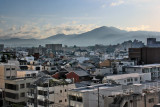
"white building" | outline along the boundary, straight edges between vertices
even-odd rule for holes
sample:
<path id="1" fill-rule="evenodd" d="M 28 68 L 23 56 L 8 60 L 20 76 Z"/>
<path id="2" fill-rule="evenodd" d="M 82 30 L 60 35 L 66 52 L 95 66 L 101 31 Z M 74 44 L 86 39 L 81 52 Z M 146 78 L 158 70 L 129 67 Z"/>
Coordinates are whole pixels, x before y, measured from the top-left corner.
<path id="1" fill-rule="evenodd" d="M 147 64 L 149 65 L 144 65 L 130 66 L 125 68 L 125 72 L 128 73 L 151 73 L 151 78 L 154 79 L 159 79 L 160 77 L 160 64 Z"/>
<path id="2" fill-rule="evenodd" d="M 112 68 L 108 68 L 104 67 L 105 68 L 96 68 L 94 73 L 93 71 L 93 75 L 101 75 L 102 76 L 106 74 L 113 74 L 113 69 Z"/>
<path id="3" fill-rule="evenodd" d="M 34 85 L 31 87 L 30 88 L 27 95 L 29 100 L 28 99 L 27 106 L 30 107 L 47 107 L 45 106 L 50 107 L 67 107 L 69 105 L 68 98 L 68 90 L 71 89 L 75 88 L 75 85 L 73 84 L 63 84 L 65 85 L 60 84 L 60 81 L 52 78 L 53 79 L 49 78 L 48 77 L 48 81 L 47 79 L 42 83 Z"/>
<path id="4" fill-rule="evenodd" d="M 125 74 L 117 75 L 107 76 L 103 78 L 103 83 L 115 83 L 124 85 L 131 84 L 138 84 L 142 82 L 144 82 L 148 80 L 149 81 L 151 81 L 151 73 L 140 73 L 142 74 L 138 73 L 131 73 L 129 74 Z"/>

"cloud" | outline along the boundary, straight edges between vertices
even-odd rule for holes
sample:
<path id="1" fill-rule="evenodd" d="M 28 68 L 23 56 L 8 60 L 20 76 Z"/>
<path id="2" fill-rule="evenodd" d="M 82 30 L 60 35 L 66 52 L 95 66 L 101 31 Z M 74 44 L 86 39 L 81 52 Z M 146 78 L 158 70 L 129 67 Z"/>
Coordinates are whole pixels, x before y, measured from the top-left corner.
<path id="1" fill-rule="evenodd" d="M 125 3 L 123 0 L 117 0 L 116 2 L 113 2 L 109 5 L 112 6 L 118 6 Z"/>
<path id="2" fill-rule="evenodd" d="M 7 22 L 4 20 L 0 20 L 1 25 L 2 24 L 5 24 Z"/>
<path id="3" fill-rule="evenodd" d="M 93 24 L 78 24 L 78 22 L 76 21 L 70 21 L 72 22 L 63 23 L 65 24 L 55 25 L 48 24 L 44 25 L 29 24 L 25 24 L 21 26 L 15 26 L 15 25 L 8 29 L 6 33 L 2 35 L 2 33 L 0 36 L 3 37 L 6 35 L 9 35 L 10 38 L 18 37 L 21 38 L 35 38 L 37 39 L 44 38 L 58 34 L 67 34 L 65 35 L 74 34 L 78 34 L 86 32 L 91 30 L 97 27 L 99 27 Z"/>
<path id="4" fill-rule="evenodd" d="M 16 25 L 12 26 L 9 30 L 10 31 L 16 31 L 17 27 L 16 29 Z"/>
<path id="5" fill-rule="evenodd" d="M 141 26 L 137 26 L 131 27 L 122 28 L 120 29 L 124 29 L 128 31 L 141 31 L 145 30 L 146 31 L 151 30 L 149 28 L 151 27 L 148 25 L 139 25 Z"/>
<path id="6" fill-rule="evenodd" d="M 45 30 L 46 35 L 50 35 L 49 36 L 57 34 L 67 34 L 65 35 L 74 34 L 78 34 L 86 32 L 98 27 L 99 26 L 97 26 L 93 24 L 86 24 L 88 25 L 84 24 L 78 24 L 66 23 L 68 24 L 63 24 L 56 26 L 52 26 L 52 27 L 49 25 L 45 26 L 45 27 L 49 28 Z"/>

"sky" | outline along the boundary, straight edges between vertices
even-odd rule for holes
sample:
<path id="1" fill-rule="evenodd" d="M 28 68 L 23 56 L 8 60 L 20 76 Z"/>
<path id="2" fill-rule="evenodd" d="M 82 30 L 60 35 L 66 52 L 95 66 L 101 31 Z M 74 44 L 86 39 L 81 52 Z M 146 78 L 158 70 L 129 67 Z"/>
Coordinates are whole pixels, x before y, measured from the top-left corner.
<path id="1" fill-rule="evenodd" d="M 48 37 L 53 35 L 60 34 L 78 34 L 92 30 L 101 26 L 109 26 L 116 27 L 123 30 L 132 31 L 142 30 L 149 31 L 156 31 L 160 32 L 160 0 L 0 0 L 0 38 L 13 38 L 17 37 L 22 38 L 34 38 L 39 39 Z"/>

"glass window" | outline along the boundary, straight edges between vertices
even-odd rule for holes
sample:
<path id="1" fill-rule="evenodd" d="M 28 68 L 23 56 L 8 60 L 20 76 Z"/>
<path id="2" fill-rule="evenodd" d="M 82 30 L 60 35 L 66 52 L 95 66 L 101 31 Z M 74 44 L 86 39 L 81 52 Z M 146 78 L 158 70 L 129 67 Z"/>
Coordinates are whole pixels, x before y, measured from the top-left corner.
<path id="1" fill-rule="evenodd" d="M 20 94 L 21 97 L 25 97 L 25 93 L 24 92 Z"/>
<path id="2" fill-rule="evenodd" d="M 25 86 L 24 84 L 20 84 L 20 87 L 21 89 L 26 87 Z"/>

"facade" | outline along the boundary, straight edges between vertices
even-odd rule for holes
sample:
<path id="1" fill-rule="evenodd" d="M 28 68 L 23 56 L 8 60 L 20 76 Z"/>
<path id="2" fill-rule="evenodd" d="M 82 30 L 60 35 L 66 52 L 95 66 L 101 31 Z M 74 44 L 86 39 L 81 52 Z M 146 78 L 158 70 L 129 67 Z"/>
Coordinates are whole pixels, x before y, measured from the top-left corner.
<path id="1" fill-rule="evenodd" d="M 141 84 L 125 85 L 127 86 L 120 85 L 102 84 L 91 86 L 83 87 L 70 90 L 69 90 L 68 94 L 69 98 L 69 106 L 72 107 L 152 107 L 158 103 L 160 99 L 159 96 L 159 85 L 156 84 L 158 83 L 152 83 L 157 85 L 151 85 L 149 82 L 150 86 L 146 88 L 146 84 Z"/>
<path id="2" fill-rule="evenodd" d="M 129 58 L 132 60 L 137 61 L 135 62 L 139 65 L 144 64 L 151 64 L 160 63 L 160 48 L 158 47 L 146 47 L 142 48 L 129 48 Z"/>
<path id="3" fill-rule="evenodd" d="M 11 64 L 5 63 L 7 64 L 0 64 L 0 88 L 3 89 L 5 88 L 5 79 L 14 78 L 17 76 L 17 71 L 16 73 L 17 69 L 17 66 L 15 64 Z"/>
<path id="4" fill-rule="evenodd" d="M 160 77 L 160 64 L 147 64 L 149 65 L 145 65 L 131 66 L 125 67 L 125 72 L 128 73 L 151 73 L 151 78 L 152 80 L 159 79 Z"/>
<path id="5" fill-rule="evenodd" d="M 28 70 L 20 71 L 18 69 L 17 73 L 17 77 L 37 77 L 38 75 L 38 71 L 32 71 Z"/>
<path id="6" fill-rule="evenodd" d="M 97 68 L 96 67 L 95 72 L 94 71 L 92 75 L 101 75 L 102 76 L 106 74 L 113 74 L 113 68 L 109 67 L 111 68 Z"/>
<path id="7" fill-rule="evenodd" d="M 36 81 L 36 78 L 16 78 L 12 79 L 6 79 L 5 82 L 5 98 L 6 104 L 18 104 L 25 105 L 27 101 L 27 96 L 26 98 L 28 90 L 28 89 L 31 84 L 35 81 Z"/>
<path id="8" fill-rule="evenodd" d="M 80 70 L 76 70 L 71 72 L 70 72 L 66 74 L 64 75 L 66 75 L 66 79 L 72 79 L 74 83 L 83 81 L 87 81 L 90 80 L 90 76 L 89 75 L 86 71 Z"/>
<path id="9" fill-rule="evenodd" d="M 160 47 L 160 41 L 156 41 L 156 38 L 147 38 L 147 47 Z"/>
<path id="10" fill-rule="evenodd" d="M 143 82 L 150 81 L 151 81 L 151 73 L 142 73 L 144 74 L 140 73 L 142 74 L 136 73 L 132 73 L 128 74 L 124 74 L 118 75 L 107 76 L 103 78 L 103 82 L 106 83 L 113 83 L 125 85 L 132 84 L 139 84 Z"/>
<path id="11" fill-rule="evenodd" d="M 48 49 L 51 49 L 53 51 L 62 51 L 62 44 L 47 44 L 44 46 Z"/>
<path id="12" fill-rule="evenodd" d="M 47 80 L 42 82 L 44 83 L 36 84 L 32 85 L 29 89 L 27 96 L 28 98 L 27 106 L 30 107 L 47 107 L 45 106 L 50 107 L 67 107 L 69 103 L 68 100 L 68 96 L 67 96 L 69 88 L 70 89 L 75 88 L 75 85 L 73 84 L 63 84 L 65 85 L 60 84 L 60 81 L 53 79 L 49 78 L 51 79 L 45 79 Z"/>
<path id="13" fill-rule="evenodd" d="M 147 90 L 146 92 L 144 91 L 143 93 L 139 94 L 128 93 L 119 95 L 111 96 L 106 97 L 105 100 L 105 104 L 106 106 L 104 107 L 152 107 L 156 104 L 159 103 L 159 92 L 155 91 Z"/>

